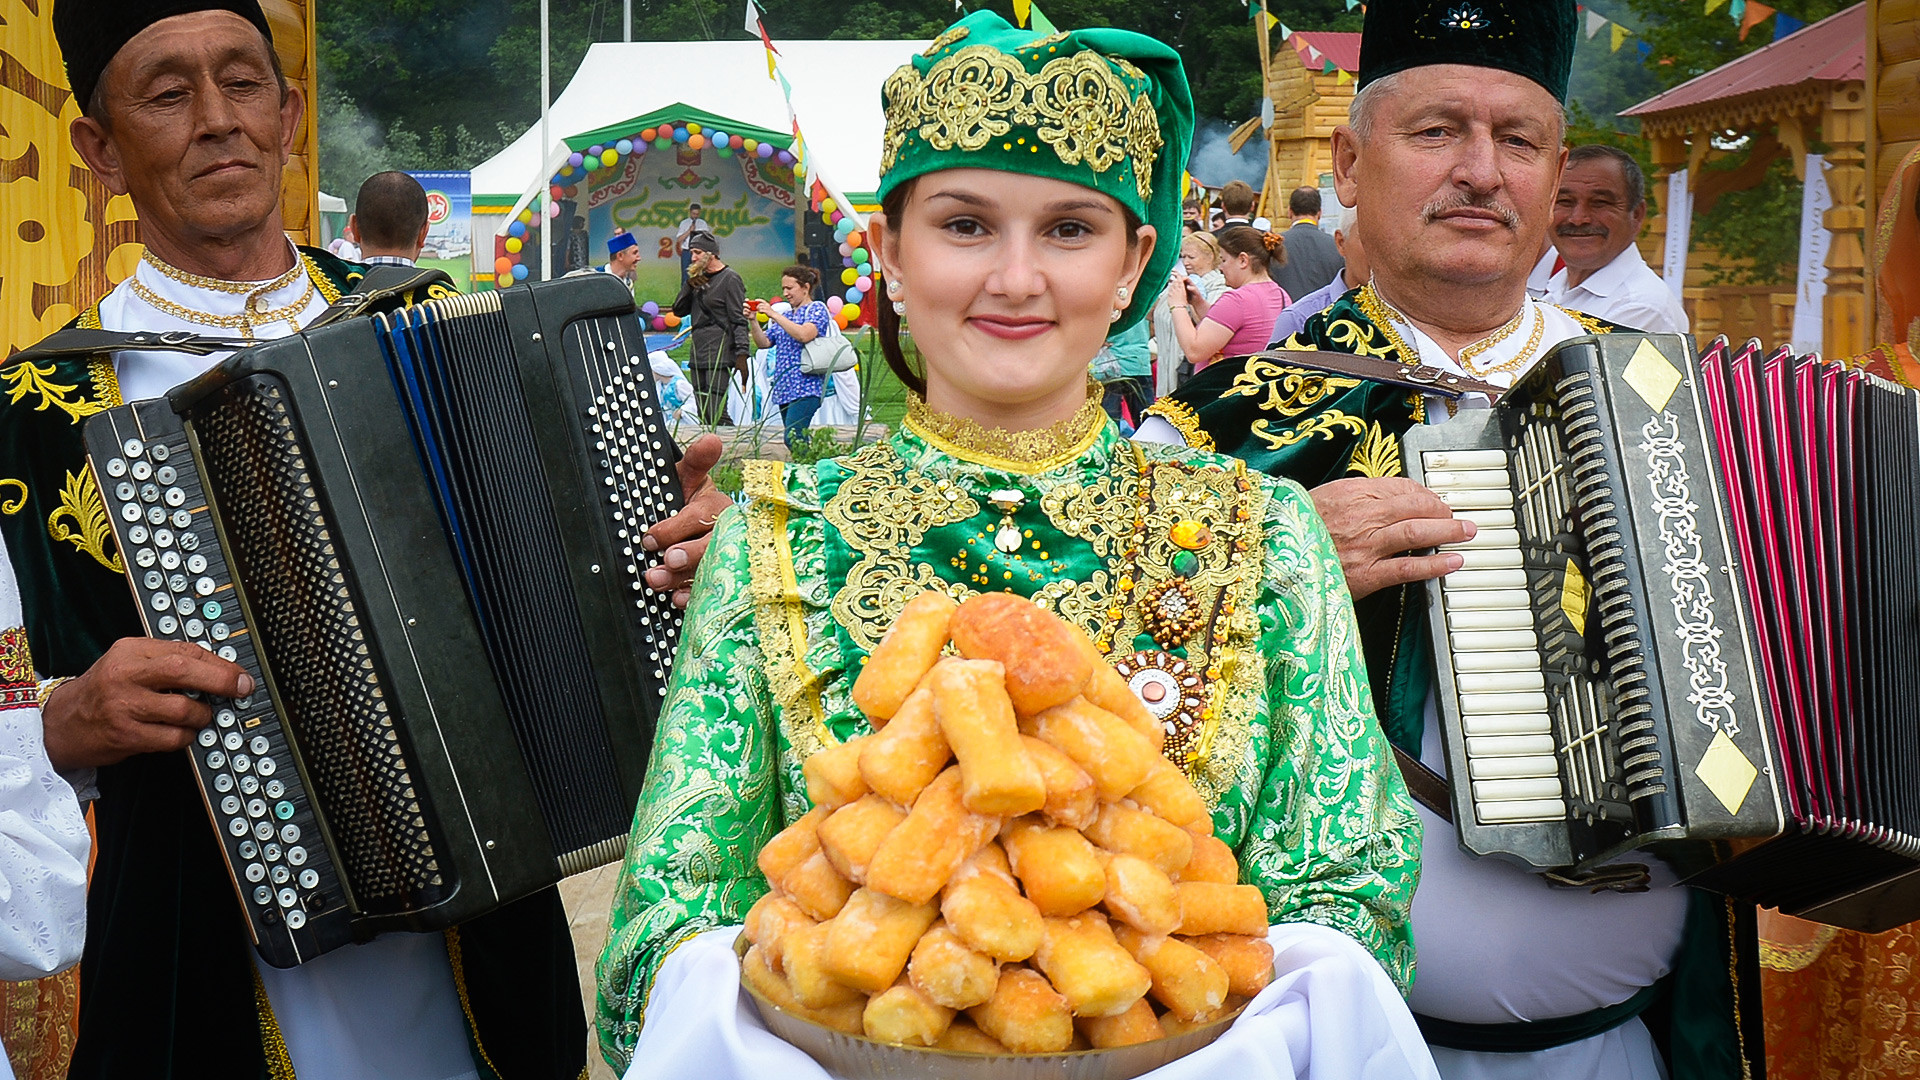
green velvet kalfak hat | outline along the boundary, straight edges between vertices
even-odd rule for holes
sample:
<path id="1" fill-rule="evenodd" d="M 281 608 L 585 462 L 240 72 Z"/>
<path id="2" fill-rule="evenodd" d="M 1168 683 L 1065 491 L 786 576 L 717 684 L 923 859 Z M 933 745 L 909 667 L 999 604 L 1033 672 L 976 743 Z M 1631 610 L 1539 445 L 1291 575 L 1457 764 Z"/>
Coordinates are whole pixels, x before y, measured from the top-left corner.
<path id="1" fill-rule="evenodd" d="M 1178 53 L 1160 41 L 1127 30 L 1093 29 L 1047 34 L 1016 28 L 991 11 L 978 11 L 955 23 L 909 64 L 897 70 L 882 87 L 887 124 L 878 196 L 883 200 L 903 182 L 950 168 L 990 168 L 1069 181 L 1113 197 L 1158 231 L 1155 252 L 1141 279 L 1141 287 L 1113 330 L 1127 329 L 1145 317 L 1178 255 L 1182 233 L 1182 184 L 1194 128 L 1191 94 Z"/>
<path id="2" fill-rule="evenodd" d="M 1567 99 L 1578 17 L 1575 0 L 1372 0 L 1366 14 L 1358 86 L 1363 89 L 1374 80 L 1419 66 L 1457 64 L 1506 70 L 1537 82 L 1563 103 Z"/>

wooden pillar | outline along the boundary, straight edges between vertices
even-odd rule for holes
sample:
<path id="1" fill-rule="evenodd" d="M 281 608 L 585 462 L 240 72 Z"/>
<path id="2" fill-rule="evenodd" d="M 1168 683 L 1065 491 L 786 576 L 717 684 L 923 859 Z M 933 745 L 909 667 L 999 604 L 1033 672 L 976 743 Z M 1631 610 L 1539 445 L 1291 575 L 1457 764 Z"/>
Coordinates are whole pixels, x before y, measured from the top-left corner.
<path id="1" fill-rule="evenodd" d="M 1688 147 L 1679 135 L 1655 135 L 1649 139 L 1654 170 L 1649 179 L 1649 194 L 1655 212 L 1650 213 L 1645 223 L 1640 245 L 1643 258 L 1657 271 L 1663 267 L 1668 226 L 1667 189 L 1670 176 L 1686 163 Z"/>
<path id="2" fill-rule="evenodd" d="M 1870 348 L 1872 306 L 1867 291 L 1867 257 L 1865 243 L 1868 221 L 1869 179 L 1866 166 L 1866 152 L 1871 116 L 1862 82 L 1835 85 L 1822 116 L 1822 140 L 1832 147 L 1827 157 L 1832 206 L 1823 219 L 1831 235 L 1824 316 L 1824 352 L 1831 357 L 1855 357 Z"/>

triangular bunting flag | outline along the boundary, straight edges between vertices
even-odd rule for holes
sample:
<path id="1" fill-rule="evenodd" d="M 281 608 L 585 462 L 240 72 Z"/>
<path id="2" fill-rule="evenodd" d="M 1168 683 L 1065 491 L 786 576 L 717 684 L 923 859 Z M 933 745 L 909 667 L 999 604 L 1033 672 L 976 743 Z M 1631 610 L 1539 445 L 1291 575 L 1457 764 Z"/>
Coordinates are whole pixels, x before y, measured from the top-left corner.
<path id="1" fill-rule="evenodd" d="M 1350 11 L 1354 9 L 1359 4 L 1359 0 L 1346 0 L 1346 9 Z"/>
<path id="2" fill-rule="evenodd" d="M 1325 59 L 1322 74 L 1332 74 L 1339 70 L 1335 62 L 1330 59 Z"/>
<path id="3" fill-rule="evenodd" d="M 1705 14 L 1711 14 L 1717 9 L 1726 4 L 1729 0 L 1706 0 L 1705 9 Z"/>
<path id="4" fill-rule="evenodd" d="M 1052 35 L 1057 33 L 1057 29 L 1044 14 L 1036 3 L 1030 3 L 1031 11 L 1031 28 L 1037 33 L 1044 35 Z"/>
<path id="5" fill-rule="evenodd" d="M 1643 60 L 1651 54 L 1651 45 L 1643 40 L 1635 42 L 1636 47 Z"/>
<path id="6" fill-rule="evenodd" d="M 1737 23 L 1741 20 L 1744 14 L 1747 0 L 1730 0 L 1729 13 L 1730 17 Z"/>
<path id="7" fill-rule="evenodd" d="M 1586 12 L 1586 38 L 1590 40 L 1596 35 L 1601 28 L 1607 25 L 1608 20 L 1589 8 Z"/>
<path id="8" fill-rule="evenodd" d="M 1611 25 L 1611 51 L 1616 52 L 1620 49 L 1625 40 L 1633 32 L 1616 23 Z"/>
<path id="9" fill-rule="evenodd" d="M 1783 38 L 1804 27 L 1806 22 L 1782 12 L 1777 11 L 1775 17 L 1775 41 Z"/>
<path id="10" fill-rule="evenodd" d="M 1283 41 L 1289 41 L 1293 36 L 1293 31 L 1283 23 L 1279 23 L 1280 34 Z"/>
<path id="11" fill-rule="evenodd" d="M 1744 14 L 1741 21 L 1740 38 L 1743 42 L 1752 28 L 1775 14 L 1775 9 L 1756 0 L 1748 0 Z"/>
<path id="12" fill-rule="evenodd" d="M 1270 30 L 1280 25 L 1280 22 L 1278 18 L 1270 13 L 1267 15 L 1269 31 Z"/>
<path id="13" fill-rule="evenodd" d="M 1352 80 L 1352 76 L 1344 70 L 1340 70 L 1337 74 L 1336 79 L 1336 85 L 1344 85 Z"/>
<path id="14" fill-rule="evenodd" d="M 1306 55 L 1311 62 L 1318 64 L 1322 61 L 1323 55 L 1319 50 L 1309 43 L 1306 48 Z"/>
<path id="15" fill-rule="evenodd" d="M 1031 5 L 1030 0 L 1013 0 L 1013 7 L 1017 25 L 1024 28 L 1028 24 Z"/>

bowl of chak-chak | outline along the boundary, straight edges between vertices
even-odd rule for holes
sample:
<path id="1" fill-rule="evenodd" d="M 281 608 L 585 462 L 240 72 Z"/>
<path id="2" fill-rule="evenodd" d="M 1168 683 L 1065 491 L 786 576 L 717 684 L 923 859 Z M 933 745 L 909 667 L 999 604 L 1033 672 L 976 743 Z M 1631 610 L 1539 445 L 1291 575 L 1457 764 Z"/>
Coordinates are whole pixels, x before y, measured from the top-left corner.
<path id="1" fill-rule="evenodd" d="M 1213 1042 L 1272 977 L 1266 904 L 1258 888 L 1241 884 L 1233 850 L 1214 836 L 1206 805 L 1179 769 L 1162 756 L 1159 725 L 1086 636 L 1032 603 L 1007 594 L 981 595 L 959 604 L 931 591 L 911 601 L 871 654 L 852 691 L 876 731 L 815 754 L 803 766 L 813 810 L 765 844 L 757 861 L 773 890 L 749 912 L 740 942 L 742 981 L 768 1027 L 840 1077 L 1134 1078 Z"/>

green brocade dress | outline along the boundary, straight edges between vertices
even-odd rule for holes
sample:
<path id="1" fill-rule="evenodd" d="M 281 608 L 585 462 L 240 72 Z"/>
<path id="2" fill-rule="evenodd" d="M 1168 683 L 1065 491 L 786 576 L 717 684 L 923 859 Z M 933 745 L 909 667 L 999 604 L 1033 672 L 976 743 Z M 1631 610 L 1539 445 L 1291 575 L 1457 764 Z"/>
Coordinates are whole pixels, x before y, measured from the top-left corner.
<path id="1" fill-rule="evenodd" d="M 679 943 L 705 930 L 737 925 L 769 887 L 754 864 L 761 845 L 809 808 L 801 767 L 809 754 L 872 730 L 849 696 L 866 655 L 908 600 L 932 587 L 957 597 L 998 589 L 1030 597 L 1086 630 L 1127 671 L 1165 672 L 1175 687 L 1166 749 L 1210 804 L 1216 833 L 1236 849 L 1247 881 L 1264 889 L 1275 922 L 1314 922 L 1345 933 L 1374 955 L 1405 992 L 1414 974 L 1408 912 L 1419 872 L 1420 826 L 1376 720 L 1351 602 L 1329 535 L 1302 489 L 1213 454 L 1123 441 L 1093 398 L 1077 417 L 1044 433 L 987 432 L 914 404 L 903 429 L 888 440 L 809 468 L 756 462 L 745 473 L 746 504 L 721 516 L 701 568 L 613 905 L 611 937 L 599 964 L 598 1036 L 609 1059 L 626 1063 L 643 1024 L 648 992 L 665 958 Z"/>

